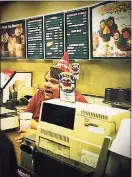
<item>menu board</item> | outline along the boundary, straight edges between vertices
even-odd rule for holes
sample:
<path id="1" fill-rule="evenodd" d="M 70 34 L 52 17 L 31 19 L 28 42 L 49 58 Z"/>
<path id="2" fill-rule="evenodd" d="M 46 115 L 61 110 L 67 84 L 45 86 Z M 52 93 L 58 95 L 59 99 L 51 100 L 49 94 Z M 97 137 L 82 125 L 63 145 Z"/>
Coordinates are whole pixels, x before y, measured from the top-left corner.
<path id="1" fill-rule="evenodd" d="M 8 22 L 0 24 L 0 57 L 3 58 L 8 58 L 6 59 L 13 58 L 25 58 L 25 52 L 26 54 L 25 45 L 25 20 L 18 20 L 20 21 L 16 21 Z"/>
<path id="2" fill-rule="evenodd" d="M 59 14 L 54 14 L 45 16 L 44 20 L 45 32 L 45 59 L 57 59 L 61 58 L 64 54 L 64 13 L 57 13 Z"/>
<path id="3" fill-rule="evenodd" d="M 70 59 L 88 59 L 89 52 L 88 45 L 88 8 L 84 8 L 82 9 L 76 10 L 67 12 L 65 15 L 65 38 L 66 42 L 65 43 L 66 47 L 66 51 L 69 53 Z"/>
<path id="4" fill-rule="evenodd" d="M 27 58 L 30 59 L 43 59 L 44 57 L 43 36 L 43 17 L 34 17 L 36 18 L 27 19 L 26 23 L 27 25 Z"/>

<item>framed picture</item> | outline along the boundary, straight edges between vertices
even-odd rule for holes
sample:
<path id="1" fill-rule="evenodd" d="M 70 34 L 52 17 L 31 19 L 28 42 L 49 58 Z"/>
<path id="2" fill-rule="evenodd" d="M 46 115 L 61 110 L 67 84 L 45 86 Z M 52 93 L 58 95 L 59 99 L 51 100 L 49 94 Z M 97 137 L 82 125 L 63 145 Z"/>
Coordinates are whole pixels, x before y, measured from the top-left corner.
<path id="1" fill-rule="evenodd" d="M 11 59 L 20 58 L 25 58 L 26 51 L 25 48 L 25 20 L 20 20 L 16 21 L 8 22 L 0 24 L 0 54 L 1 58 Z"/>
<path id="2" fill-rule="evenodd" d="M 90 20 L 91 18 L 90 25 L 90 41 L 91 47 L 90 51 L 91 55 L 91 59 L 130 59 L 131 57 L 131 6 L 131 2 L 129 1 L 107 1 L 109 2 L 104 2 L 99 4 L 95 6 L 90 7 Z"/>

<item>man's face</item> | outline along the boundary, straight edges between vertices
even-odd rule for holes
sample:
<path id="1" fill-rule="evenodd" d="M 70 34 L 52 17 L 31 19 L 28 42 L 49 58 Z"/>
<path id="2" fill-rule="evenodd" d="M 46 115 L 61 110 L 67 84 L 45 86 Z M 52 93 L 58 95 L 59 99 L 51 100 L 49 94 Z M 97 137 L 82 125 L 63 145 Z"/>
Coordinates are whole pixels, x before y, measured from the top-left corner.
<path id="1" fill-rule="evenodd" d="M 59 98 L 59 81 L 57 79 L 53 78 L 50 76 L 50 72 L 49 72 L 46 74 L 44 86 L 45 94 L 45 100 L 56 98 Z"/>

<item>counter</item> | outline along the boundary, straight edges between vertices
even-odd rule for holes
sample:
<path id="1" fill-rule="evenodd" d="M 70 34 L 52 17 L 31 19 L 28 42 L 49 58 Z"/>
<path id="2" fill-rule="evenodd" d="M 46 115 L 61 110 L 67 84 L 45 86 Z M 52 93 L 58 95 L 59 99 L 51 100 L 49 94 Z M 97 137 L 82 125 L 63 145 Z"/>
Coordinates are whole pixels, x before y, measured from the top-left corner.
<path id="1" fill-rule="evenodd" d="M 26 175 L 30 177 L 43 177 L 43 175 L 41 176 L 36 175 L 33 171 L 29 171 L 31 170 L 25 168 L 20 165 L 20 144 L 15 141 L 15 139 L 18 135 L 18 129 L 12 129 L 14 130 L 6 131 L 6 134 L 13 143 L 15 148 L 18 165 L 18 171 L 17 169 L 18 174 L 18 177 L 25 176 L 23 175 L 27 176 Z M 94 175 L 92 174 L 91 173 L 87 175 L 82 173 L 83 172 L 77 171 L 79 170 L 72 169 L 66 165 L 62 163 L 59 164 L 60 168 L 58 169 L 63 169 L 63 174 L 69 173 L 68 174 L 69 177 L 74 176 L 75 173 L 77 177 L 91 177 Z M 47 165 L 47 167 L 45 166 L 45 167 L 51 169 L 49 168 L 57 166 L 55 165 L 57 161 L 51 160 L 53 159 L 47 156 L 43 157 L 45 158 L 40 159 L 41 161 L 41 165 L 45 165 L 43 164 Z M 46 173 L 44 177 L 49 177 L 49 175 Z M 37 159 L 38 157 L 39 153 L 38 155 L 37 153 Z M 43 161 L 45 163 L 42 163 L 42 159 Z M 54 171 L 52 174 L 53 174 L 56 172 Z M 57 172 L 55 176 L 58 177 L 56 176 L 58 172 Z M 51 176 L 50 177 L 54 176 L 53 175 Z M 30 131 L 33 132 L 35 131 Z"/>

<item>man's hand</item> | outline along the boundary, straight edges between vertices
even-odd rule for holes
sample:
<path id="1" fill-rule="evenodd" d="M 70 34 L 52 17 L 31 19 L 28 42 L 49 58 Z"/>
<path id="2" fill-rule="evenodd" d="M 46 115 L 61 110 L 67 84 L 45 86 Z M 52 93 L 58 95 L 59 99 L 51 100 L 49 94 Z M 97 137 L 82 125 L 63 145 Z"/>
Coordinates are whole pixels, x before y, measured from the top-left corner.
<path id="1" fill-rule="evenodd" d="M 15 137 L 16 142 L 21 143 L 22 143 L 22 140 L 24 136 L 29 135 L 36 134 L 36 130 L 32 129 L 27 129 L 23 128 L 18 131 L 19 135 L 16 139 Z"/>
<path id="2" fill-rule="evenodd" d="M 26 134 L 29 134 L 33 132 L 33 130 L 36 130 L 37 129 L 38 122 L 36 120 L 33 119 L 31 120 L 31 129 L 25 129 L 25 128 L 20 129 L 18 133 L 19 133 L 19 136 L 17 138 L 15 138 L 16 142 L 18 142 L 18 143 L 22 143 L 22 140 L 23 138 Z M 32 129 L 34 129 L 32 130 Z"/>
<path id="3" fill-rule="evenodd" d="M 22 140 L 25 134 L 28 133 L 28 129 L 25 129 L 23 128 L 18 131 L 19 135 L 16 139 L 15 137 L 16 142 L 21 143 L 22 143 Z"/>

